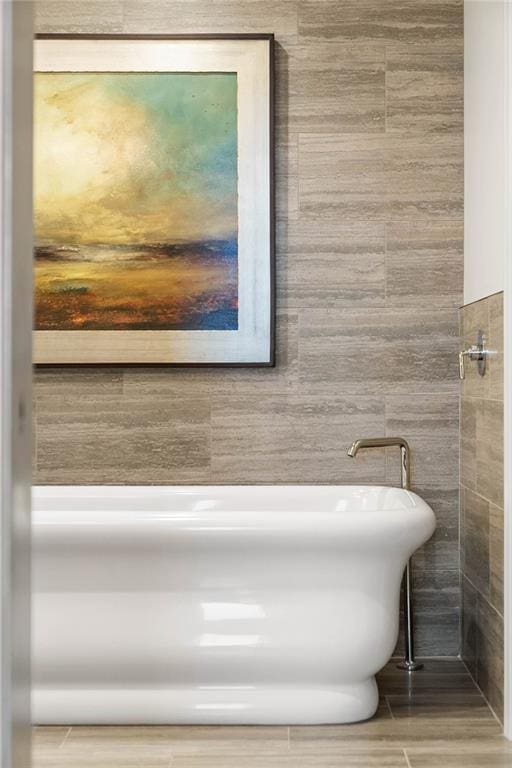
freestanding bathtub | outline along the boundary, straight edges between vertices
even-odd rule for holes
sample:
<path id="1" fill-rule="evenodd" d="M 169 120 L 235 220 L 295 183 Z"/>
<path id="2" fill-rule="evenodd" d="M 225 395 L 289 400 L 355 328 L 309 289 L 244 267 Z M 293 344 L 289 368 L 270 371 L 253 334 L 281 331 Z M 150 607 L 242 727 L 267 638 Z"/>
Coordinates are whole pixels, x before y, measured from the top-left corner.
<path id="1" fill-rule="evenodd" d="M 33 529 L 33 720 L 40 724 L 159 724 L 344 723 L 369 718 L 376 711 L 378 696 L 374 675 L 389 659 L 397 641 L 400 581 L 408 557 L 435 531 L 434 513 L 420 497 L 403 490 L 376 486 L 138 487 L 74 487 L 35 487 Z"/>

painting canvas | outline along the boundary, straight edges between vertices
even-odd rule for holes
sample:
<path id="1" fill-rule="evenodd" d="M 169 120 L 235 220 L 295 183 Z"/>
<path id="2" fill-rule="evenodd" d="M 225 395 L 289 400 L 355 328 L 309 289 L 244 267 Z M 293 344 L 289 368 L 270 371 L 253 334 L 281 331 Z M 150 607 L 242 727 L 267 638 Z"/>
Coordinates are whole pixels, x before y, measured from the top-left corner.
<path id="1" fill-rule="evenodd" d="M 260 180 L 270 183 L 269 88 L 260 102 L 266 104 L 260 129 L 248 125 L 254 118 L 254 85 L 243 98 L 244 82 L 252 83 L 249 71 L 237 63 L 237 52 L 253 41 L 214 41 L 202 56 L 198 40 L 182 62 L 183 49 L 171 40 L 155 59 L 154 70 L 138 64 L 130 41 L 118 41 L 134 59 L 119 72 L 107 66 L 112 56 L 107 52 L 87 62 L 91 40 L 86 41 L 83 51 L 65 47 L 71 40 L 40 40 L 40 61 L 51 63 L 37 68 L 34 86 L 34 151 L 35 327 L 36 362 L 272 363 L 270 187 L 261 189 Z M 267 206 L 258 211 L 257 197 L 266 196 Z M 95 50 L 103 53 L 105 40 L 94 40 Z M 255 71 L 251 78 L 256 86 L 260 77 Z M 227 56 L 222 54 L 222 43 L 228 43 Z M 253 137 L 253 158 L 248 142 Z M 158 42 L 145 40 L 146 47 Z"/>
<path id="2" fill-rule="evenodd" d="M 35 146 L 36 330 L 237 330 L 237 80 L 233 73 L 38 73 L 35 79 Z"/>

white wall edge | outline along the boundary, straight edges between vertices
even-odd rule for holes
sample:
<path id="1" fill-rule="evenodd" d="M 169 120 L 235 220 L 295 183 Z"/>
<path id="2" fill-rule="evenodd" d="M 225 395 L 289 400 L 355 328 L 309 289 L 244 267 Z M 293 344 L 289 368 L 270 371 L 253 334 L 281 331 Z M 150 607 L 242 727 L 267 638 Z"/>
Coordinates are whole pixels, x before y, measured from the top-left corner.
<path id="1" fill-rule="evenodd" d="M 512 357 L 510 353 L 512 346 L 512 217 L 510 213 L 512 209 L 512 2 L 505 0 L 505 67 L 504 80 L 505 118 L 504 122 L 505 140 L 505 191 L 504 243 L 505 247 L 504 282 L 504 644 L 504 732 L 507 739 L 512 740 Z"/>

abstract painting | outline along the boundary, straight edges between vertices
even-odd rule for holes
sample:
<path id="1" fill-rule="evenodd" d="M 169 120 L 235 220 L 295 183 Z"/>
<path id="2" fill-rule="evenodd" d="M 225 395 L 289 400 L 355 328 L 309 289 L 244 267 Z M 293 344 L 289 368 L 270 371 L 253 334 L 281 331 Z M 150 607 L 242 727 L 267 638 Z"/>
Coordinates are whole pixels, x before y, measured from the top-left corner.
<path id="1" fill-rule="evenodd" d="M 143 73 L 39 73 L 35 79 L 35 136 L 36 329 L 41 330 L 233 330 L 237 328 L 237 88 L 236 74 Z"/>
<path id="2" fill-rule="evenodd" d="M 250 219 L 240 211 L 259 190 L 243 190 L 244 177 L 255 175 L 248 168 L 249 148 L 241 145 L 248 117 L 239 114 L 251 106 L 240 96 L 239 70 L 233 65 L 207 71 L 202 64 L 180 66 L 173 72 L 171 49 L 169 70 L 113 71 L 80 65 L 57 71 L 51 67 L 36 72 L 34 84 L 34 165 L 35 317 L 36 345 L 45 349 L 39 362 L 137 362 L 270 363 L 247 358 L 240 344 L 244 336 L 254 348 L 254 331 L 248 333 L 247 320 L 253 323 L 259 308 L 243 305 L 258 297 L 247 283 L 256 276 L 257 264 L 248 270 L 248 258 L 260 249 L 269 257 L 272 250 L 268 243 L 249 242 Z M 270 258 L 262 277 L 270 289 Z M 267 318 L 261 323 L 268 337 L 271 328 Z M 267 137 L 269 112 L 262 130 Z M 269 300 L 261 309 L 270 315 Z M 270 224 L 263 232 L 266 239 L 270 237 Z M 263 162 L 268 165 L 270 144 Z M 97 361 L 93 350 L 101 346 Z"/>

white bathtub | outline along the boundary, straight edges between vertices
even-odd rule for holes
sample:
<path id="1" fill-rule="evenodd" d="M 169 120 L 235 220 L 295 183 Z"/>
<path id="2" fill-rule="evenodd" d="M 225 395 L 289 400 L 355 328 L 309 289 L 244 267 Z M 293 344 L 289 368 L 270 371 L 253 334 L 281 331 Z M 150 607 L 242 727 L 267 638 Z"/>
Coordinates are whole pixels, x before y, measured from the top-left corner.
<path id="1" fill-rule="evenodd" d="M 33 721 L 40 724 L 173 723 L 343 723 L 369 718 L 376 710 L 378 694 L 374 676 L 391 656 L 397 640 L 400 580 L 408 557 L 431 536 L 436 524 L 430 507 L 414 493 L 385 487 L 309 486 L 213 487 L 38 487 L 34 488 L 33 599 Z"/>

